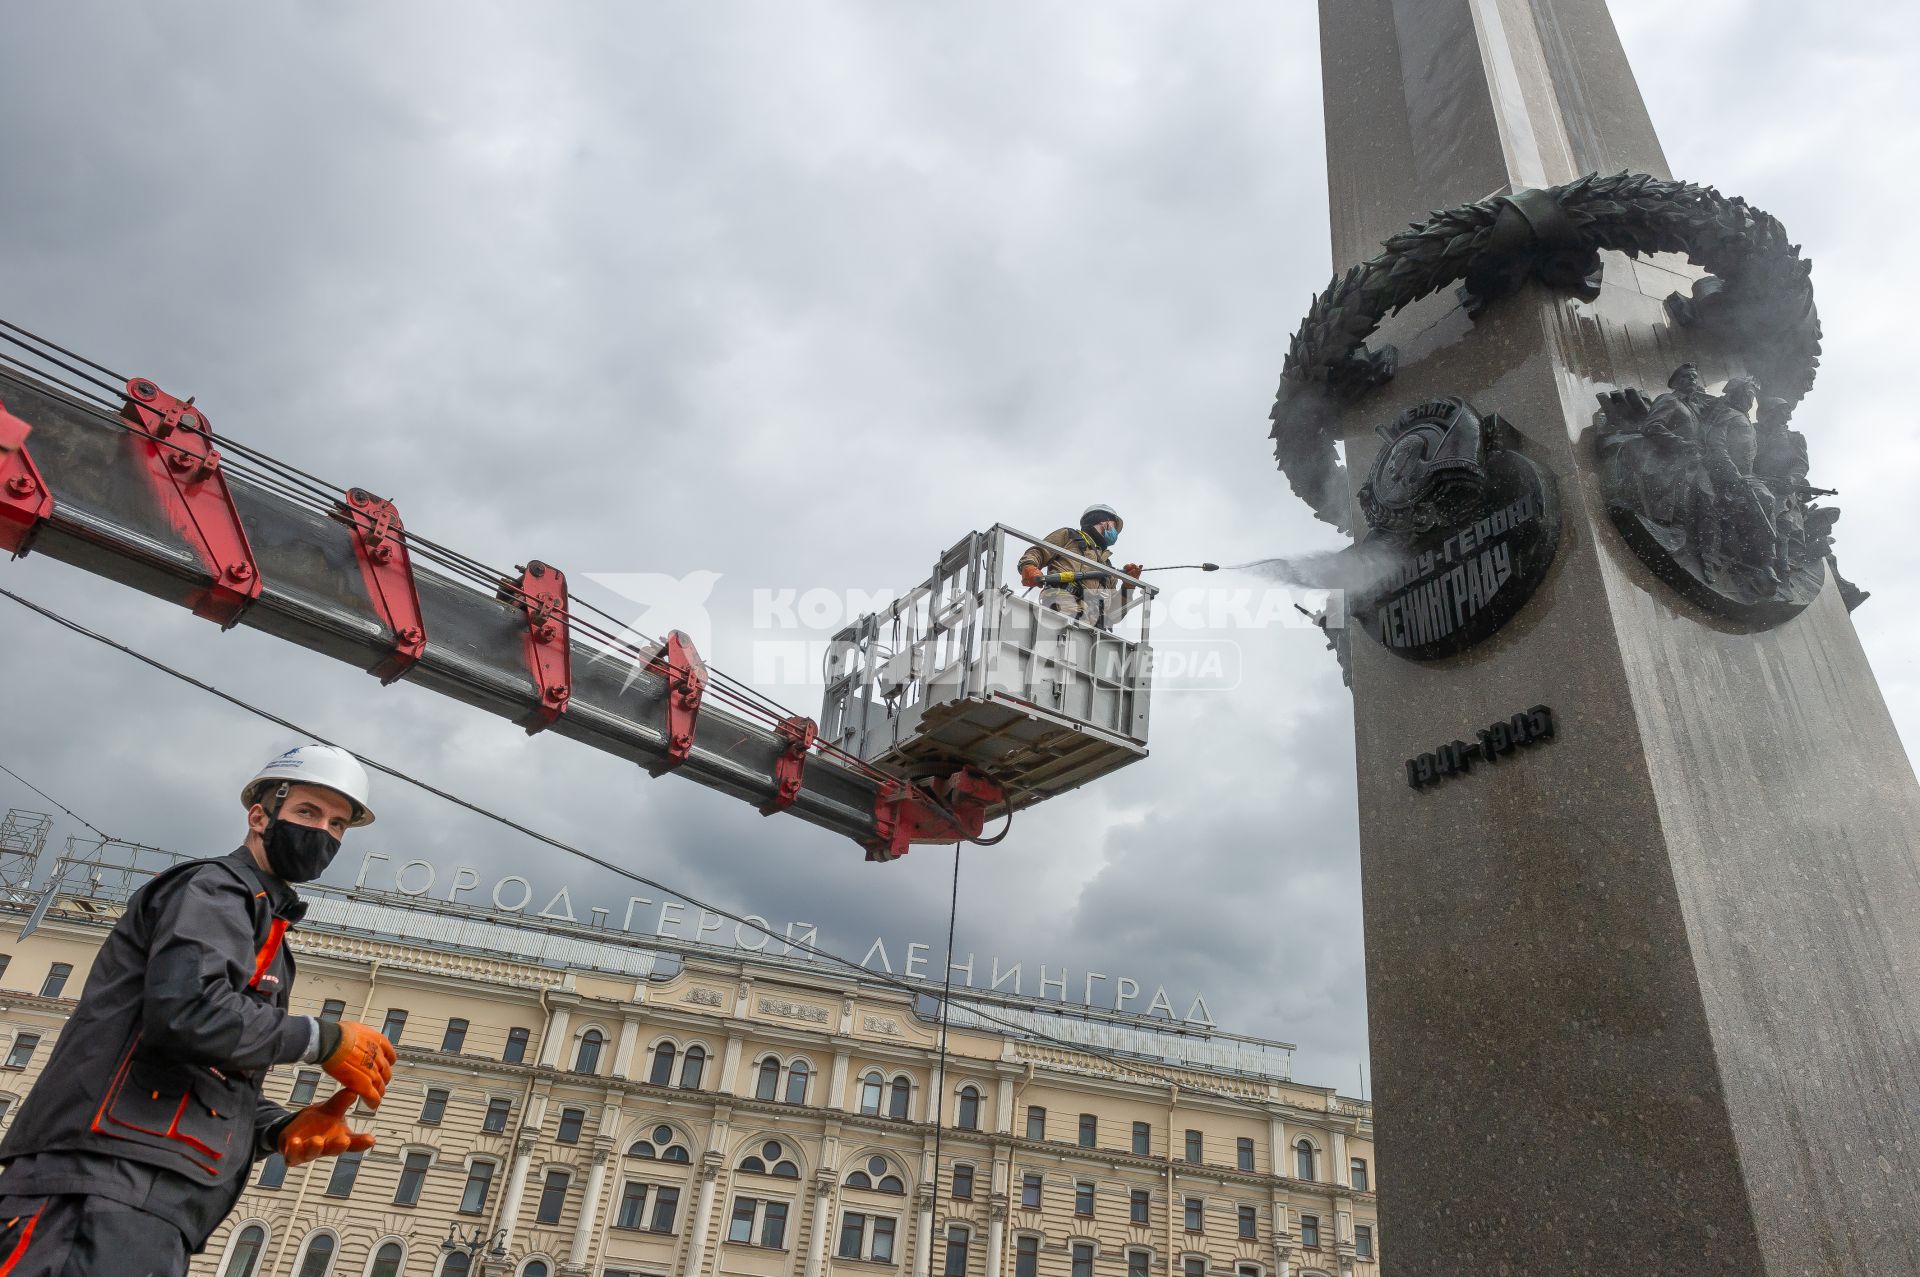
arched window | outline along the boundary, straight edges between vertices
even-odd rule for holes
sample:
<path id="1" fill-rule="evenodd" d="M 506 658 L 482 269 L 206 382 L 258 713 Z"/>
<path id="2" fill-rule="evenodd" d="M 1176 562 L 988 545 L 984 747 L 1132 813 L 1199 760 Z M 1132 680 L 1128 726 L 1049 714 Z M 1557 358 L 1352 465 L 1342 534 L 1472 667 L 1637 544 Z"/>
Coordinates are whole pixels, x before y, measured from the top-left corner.
<path id="1" fill-rule="evenodd" d="M 520 1271 L 520 1277 L 549 1277 L 550 1270 L 546 1261 L 539 1259 L 529 1259 Z"/>
<path id="2" fill-rule="evenodd" d="M 960 1089 L 955 1125 L 960 1129 L 977 1130 L 979 1126 L 980 1091 L 970 1084 Z"/>
<path id="3" fill-rule="evenodd" d="M 698 1090 L 701 1086 L 706 1052 L 703 1046 L 696 1044 L 688 1047 L 681 1070 L 679 1086 L 683 1089 Z"/>
<path id="4" fill-rule="evenodd" d="M 876 1154 L 869 1159 L 863 1168 L 850 1172 L 844 1182 L 847 1187 L 904 1195 L 904 1183 L 900 1176 L 894 1172 L 892 1166 L 886 1157 Z"/>
<path id="5" fill-rule="evenodd" d="M 581 1037 L 577 1051 L 574 1069 L 575 1073 L 590 1074 L 596 1073 L 605 1037 L 598 1029 L 588 1029 Z"/>
<path id="6" fill-rule="evenodd" d="M 780 1063 L 775 1057 L 768 1057 L 759 1064 L 755 1098 L 766 1101 L 772 1101 L 777 1098 L 779 1085 Z"/>
<path id="7" fill-rule="evenodd" d="M 779 1141 L 767 1141 L 760 1148 L 757 1154 L 744 1157 L 739 1164 L 739 1169 L 744 1172 L 773 1175 L 780 1178 L 799 1179 L 799 1171 L 796 1163 Z"/>
<path id="8" fill-rule="evenodd" d="M 785 1102 L 789 1104 L 801 1105 L 805 1103 L 810 1070 L 805 1060 L 796 1059 L 789 1068 L 785 1092 Z"/>
<path id="9" fill-rule="evenodd" d="M 1295 1178 L 1304 1181 L 1311 1181 L 1315 1178 L 1314 1169 L 1314 1147 L 1309 1139 L 1302 1137 L 1295 1144 L 1295 1159 L 1296 1163 Z"/>
<path id="10" fill-rule="evenodd" d="M 266 1241 L 266 1231 L 261 1225 L 253 1224 L 242 1229 L 230 1253 L 222 1277 L 254 1277 L 260 1255 Z"/>
<path id="11" fill-rule="evenodd" d="M 685 1146 L 678 1142 L 677 1133 L 669 1125 L 661 1124 L 653 1128 L 648 1137 L 636 1141 L 627 1149 L 626 1157 L 652 1159 L 675 1163 L 690 1163 L 690 1155 Z"/>
<path id="12" fill-rule="evenodd" d="M 897 1075 L 892 1081 L 890 1091 L 888 1113 L 889 1117 L 903 1120 L 908 1118 L 912 1084 L 910 1078 L 905 1075 Z"/>
<path id="13" fill-rule="evenodd" d="M 675 1045 L 667 1041 L 661 1041 L 654 1049 L 652 1064 L 648 1080 L 651 1085 L 670 1086 L 677 1052 Z"/>
<path id="14" fill-rule="evenodd" d="M 331 1233 L 319 1232 L 311 1236 L 306 1245 L 302 1259 L 296 1271 L 298 1277 L 326 1277 L 331 1269 L 337 1242 Z"/>
<path id="15" fill-rule="evenodd" d="M 397 1241 L 388 1241 L 379 1247 L 368 1270 L 367 1277 L 398 1277 L 405 1257 L 404 1245 Z"/>
<path id="16" fill-rule="evenodd" d="M 471 1258 L 467 1253 L 456 1251 L 447 1256 L 440 1270 L 440 1277 L 471 1277 L 472 1271 Z"/>
<path id="17" fill-rule="evenodd" d="M 883 1080 L 878 1071 L 866 1073 L 862 1078 L 859 1111 L 866 1115 L 877 1115 L 881 1112 L 883 1089 Z"/>

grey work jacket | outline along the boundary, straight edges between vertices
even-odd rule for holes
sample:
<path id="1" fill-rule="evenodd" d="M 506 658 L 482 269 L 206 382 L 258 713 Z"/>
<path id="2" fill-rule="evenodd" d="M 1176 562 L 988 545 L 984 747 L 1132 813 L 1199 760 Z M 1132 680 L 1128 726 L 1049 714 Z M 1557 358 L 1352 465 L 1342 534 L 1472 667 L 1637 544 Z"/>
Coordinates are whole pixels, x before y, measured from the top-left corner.
<path id="1" fill-rule="evenodd" d="M 289 1112 L 260 1094 L 269 1067 L 299 1061 L 310 1047 L 311 1021 L 286 1013 L 295 966 L 282 937 L 305 907 L 288 885 L 258 870 L 244 847 L 226 857 L 190 862 L 159 875 L 134 894 L 95 959 L 79 1003 L 0 1146 L 0 1195 L 97 1194 L 171 1219 L 196 1252 L 238 1199 L 253 1161 L 273 1151 L 271 1137 Z M 96 1174 L 104 1158 L 117 1163 L 112 1174 Z"/>

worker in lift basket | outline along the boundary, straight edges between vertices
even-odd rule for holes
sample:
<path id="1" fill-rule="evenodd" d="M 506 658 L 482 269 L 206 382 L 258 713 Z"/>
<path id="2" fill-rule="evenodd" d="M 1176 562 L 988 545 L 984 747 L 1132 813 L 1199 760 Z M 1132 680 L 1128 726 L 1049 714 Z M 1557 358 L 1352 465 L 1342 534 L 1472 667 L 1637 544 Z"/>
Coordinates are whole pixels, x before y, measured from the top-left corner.
<path id="1" fill-rule="evenodd" d="M 133 895 L 97 955 L 78 1004 L 0 1148 L 0 1277 L 170 1277 L 187 1272 L 187 1263 L 236 1204 L 254 1161 L 278 1151 L 290 1166 L 373 1146 L 374 1136 L 348 1130 L 345 1115 L 356 1097 L 377 1107 L 391 1078 L 395 1049 L 366 1025 L 288 1014 L 295 967 L 283 937 L 306 911 L 291 884 L 316 879 L 334 858 L 345 830 L 372 823 L 367 772 L 352 755 L 331 746 L 303 745 L 273 759 L 240 791 L 249 829 L 243 846 L 225 857 L 187 862 L 156 876 Z M 291 1112 L 261 1096 L 270 1067 L 315 1062 L 345 1088 L 325 1102 Z"/>
<path id="2" fill-rule="evenodd" d="M 1131 581 L 1124 581 L 1048 549 L 1054 546 L 1111 566 L 1112 550 L 1125 523 L 1109 505 L 1095 504 L 1082 513 L 1079 528 L 1062 527 L 1049 534 L 1041 544 L 1030 547 L 1018 560 L 1022 585 L 1039 587 L 1042 606 L 1107 630 L 1124 612 L 1134 586 Z M 1122 570 L 1132 578 L 1142 571 L 1139 564 L 1126 564 Z"/>

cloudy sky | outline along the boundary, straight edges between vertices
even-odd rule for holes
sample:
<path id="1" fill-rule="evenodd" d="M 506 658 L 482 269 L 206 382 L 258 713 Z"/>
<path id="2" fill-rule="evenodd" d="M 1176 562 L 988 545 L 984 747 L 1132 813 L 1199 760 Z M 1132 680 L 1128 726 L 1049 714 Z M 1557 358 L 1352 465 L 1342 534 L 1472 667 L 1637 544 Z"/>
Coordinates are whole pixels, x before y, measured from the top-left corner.
<path id="1" fill-rule="evenodd" d="M 16 8 L 0 51 L 0 314 L 203 403 L 217 427 L 309 468 L 393 496 L 412 526 L 495 564 L 542 557 L 573 575 L 660 573 L 707 597 L 715 662 L 748 678 L 756 659 L 755 594 L 904 588 L 962 533 L 998 520 L 1044 532 L 1099 499 L 1127 514 L 1124 559 L 1232 562 L 1332 543 L 1271 468 L 1265 418 L 1287 336 L 1330 271 L 1315 13 L 1301 0 L 1215 3 L 249 6 L 44 3 Z M 957 952 L 1162 983 L 1182 1012 L 1199 993 L 1223 1027 L 1298 1042 L 1297 1077 L 1354 1091 L 1366 1045 L 1349 697 L 1313 630 L 1241 630 L 1239 688 L 1159 697 L 1151 758 L 1118 777 L 1030 812 L 1005 844 L 964 857 Z M 1675 174 L 1743 194 L 1781 217 L 1813 258 L 1828 355 L 1798 423 L 1813 439 L 1816 481 L 1844 490 L 1843 565 L 1876 596 L 1855 618 L 1902 729 L 1920 731 L 1908 517 L 1920 469 L 1900 309 L 1915 280 L 1896 230 L 1920 169 L 1909 83 L 1920 35 L 1905 5 L 1614 0 L 1613 8 Z M 505 723 L 243 631 L 228 633 L 54 562 L 33 558 L 0 568 L 5 584 L 434 782 L 742 911 L 812 922 L 842 952 L 942 937 L 951 858 L 943 848 L 870 867 L 851 843 Z M 100 826 L 128 839 L 214 854 L 238 840 L 237 785 L 286 735 L 3 604 L 9 726 L 0 758 Z M 334 877 L 350 880 L 363 852 L 471 864 L 620 908 L 624 887 L 417 792 L 385 785 L 378 827 L 352 838 Z M 818 688 L 765 681 L 768 692 L 813 713 Z M 45 804 L 0 776 L 0 806 Z"/>

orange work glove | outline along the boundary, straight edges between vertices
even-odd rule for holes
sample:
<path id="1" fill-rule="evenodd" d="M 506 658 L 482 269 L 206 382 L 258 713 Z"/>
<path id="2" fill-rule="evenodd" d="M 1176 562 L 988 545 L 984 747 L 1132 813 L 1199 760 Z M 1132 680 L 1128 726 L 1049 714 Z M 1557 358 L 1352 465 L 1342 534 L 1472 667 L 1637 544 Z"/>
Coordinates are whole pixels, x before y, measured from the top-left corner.
<path id="1" fill-rule="evenodd" d="M 370 1133 L 356 1133 L 349 1129 L 344 1119 L 356 1096 L 344 1089 L 323 1104 L 309 1106 L 299 1110 L 281 1131 L 277 1147 L 289 1167 L 299 1166 L 323 1156 L 336 1156 L 347 1151 L 363 1151 L 374 1146 L 376 1137 Z"/>
<path id="2" fill-rule="evenodd" d="M 1023 586 L 1032 587 L 1040 584 L 1042 575 L 1040 567 L 1036 564 L 1024 563 L 1020 565 L 1020 578 Z"/>
<path id="3" fill-rule="evenodd" d="M 1123 566 L 1123 570 L 1127 575 L 1137 577 L 1140 575 L 1143 569 L 1139 564 L 1130 563 Z"/>
<path id="4" fill-rule="evenodd" d="M 338 1040 L 321 1060 L 323 1069 L 350 1092 L 362 1099 L 371 1107 L 377 1108 L 390 1081 L 396 1056 L 394 1048 L 386 1038 L 366 1025 L 342 1020 L 335 1027 L 339 1033 Z"/>

